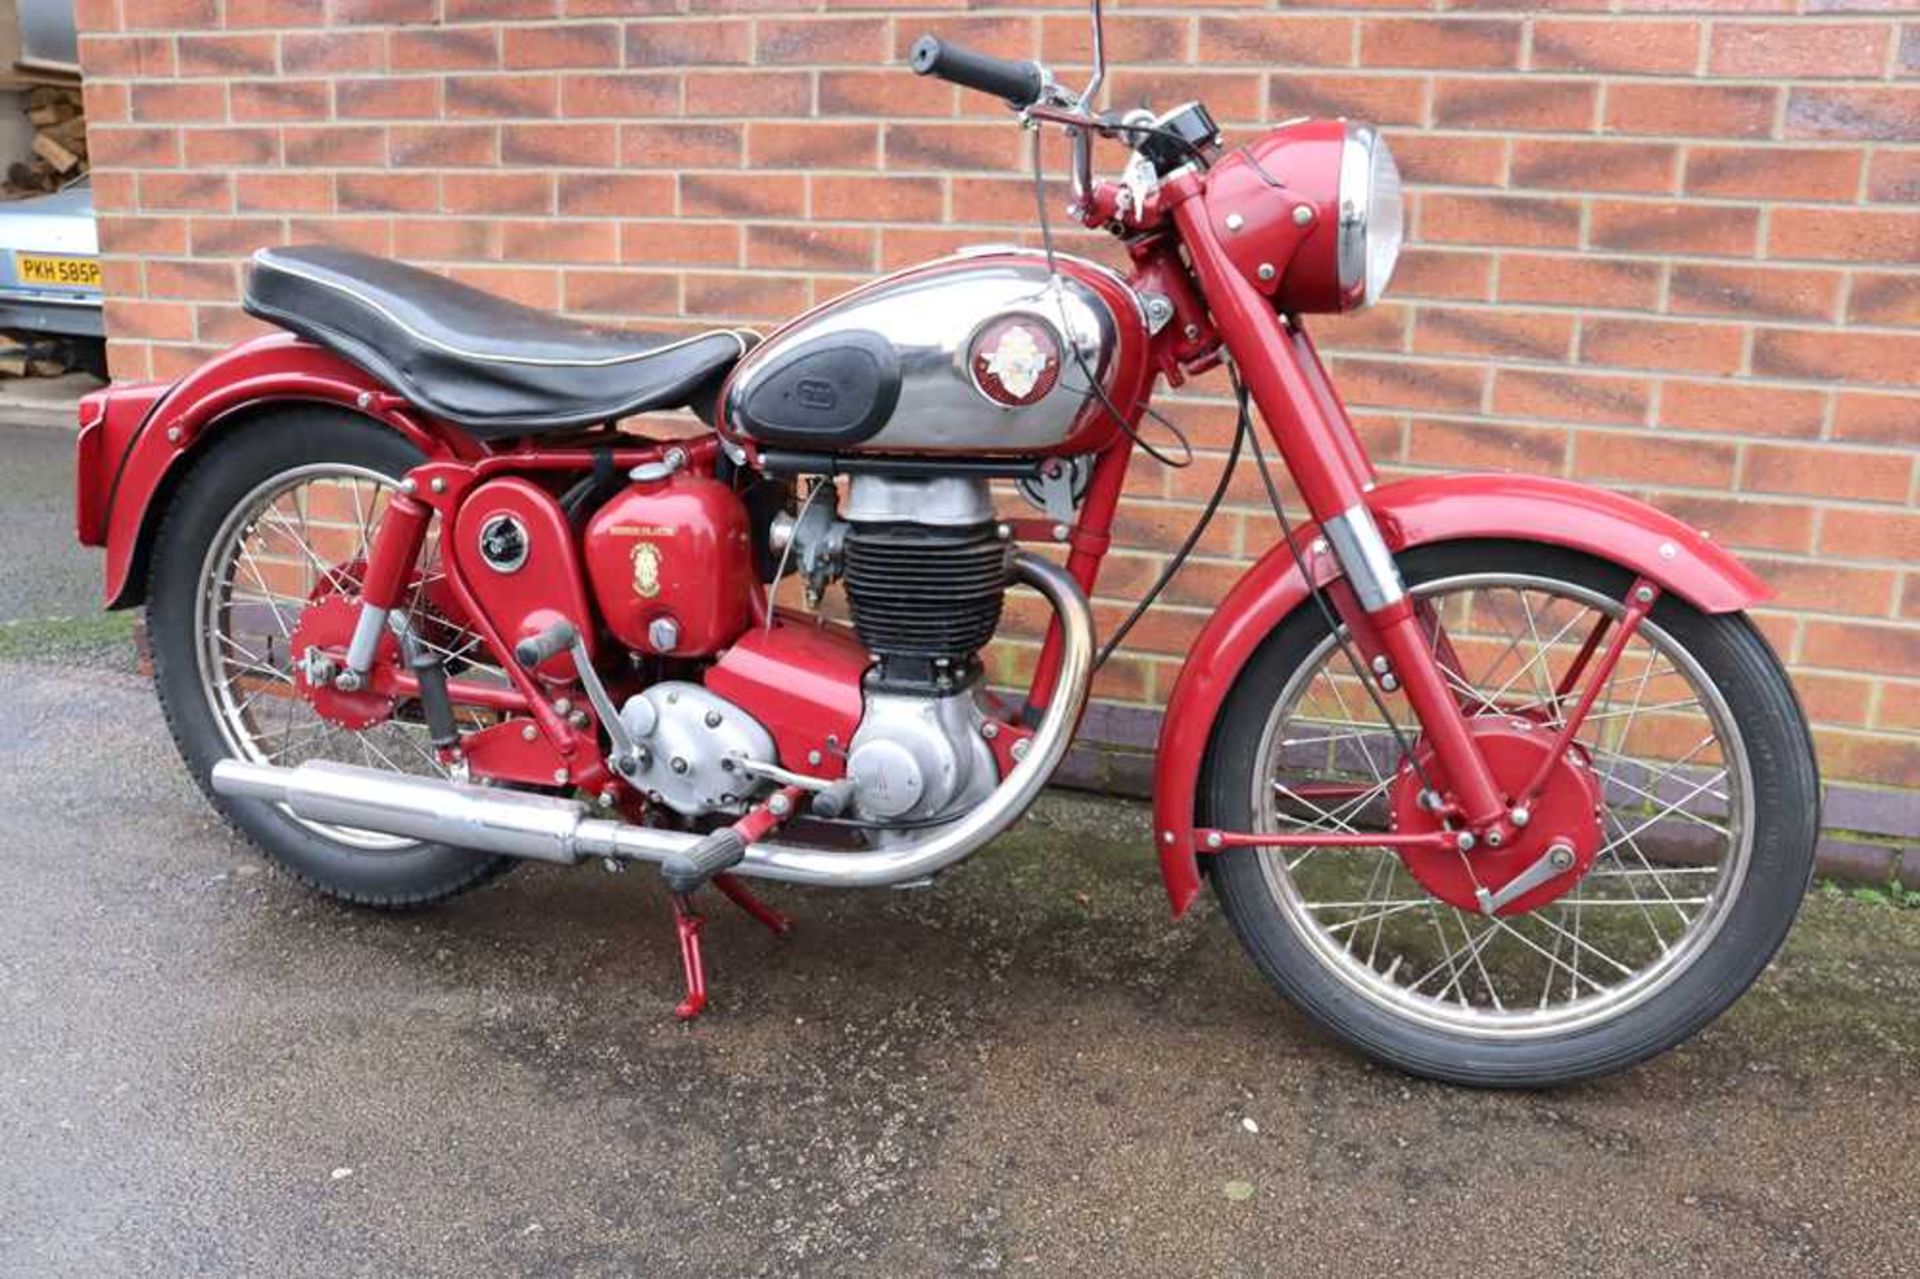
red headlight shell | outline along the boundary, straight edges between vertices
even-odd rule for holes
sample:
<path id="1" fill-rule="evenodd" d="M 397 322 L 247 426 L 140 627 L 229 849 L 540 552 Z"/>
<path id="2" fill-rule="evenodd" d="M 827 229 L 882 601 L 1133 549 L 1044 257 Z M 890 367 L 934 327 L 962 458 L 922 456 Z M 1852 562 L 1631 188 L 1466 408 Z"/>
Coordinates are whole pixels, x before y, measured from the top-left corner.
<path id="1" fill-rule="evenodd" d="M 1340 174 L 1348 126 L 1340 120 L 1309 120 L 1282 125 L 1247 146 L 1237 148 L 1205 175 L 1208 217 L 1227 257 L 1259 291 L 1273 298 L 1283 310 L 1311 313 L 1346 311 L 1353 301 L 1341 289 L 1338 264 Z"/>

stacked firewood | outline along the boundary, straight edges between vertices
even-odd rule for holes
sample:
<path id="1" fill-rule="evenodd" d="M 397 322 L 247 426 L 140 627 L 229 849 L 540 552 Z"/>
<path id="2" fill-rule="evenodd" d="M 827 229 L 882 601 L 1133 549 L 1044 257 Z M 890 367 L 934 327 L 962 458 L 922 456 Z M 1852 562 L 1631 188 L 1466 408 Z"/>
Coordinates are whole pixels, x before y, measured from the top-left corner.
<path id="1" fill-rule="evenodd" d="M 24 91 L 27 116 L 36 130 L 29 158 L 9 165 L 6 172 L 6 195 L 15 197 L 54 191 L 88 170 L 85 112 L 79 85 L 36 84 Z"/>

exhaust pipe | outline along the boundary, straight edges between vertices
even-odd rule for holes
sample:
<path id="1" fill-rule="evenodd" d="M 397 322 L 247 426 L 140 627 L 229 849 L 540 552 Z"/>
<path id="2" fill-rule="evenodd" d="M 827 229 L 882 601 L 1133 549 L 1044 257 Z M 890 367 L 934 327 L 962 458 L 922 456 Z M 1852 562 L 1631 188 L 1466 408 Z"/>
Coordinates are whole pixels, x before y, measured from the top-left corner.
<path id="1" fill-rule="evenodd" d="M 212 787 L 220 795 L 276 803 L 302 819 L 562 865 L 597 858 L 658 862 L 699 842 L 701 835 L 650 829 L 590 815 L 586 806 L 574 800 L 513 792 L 318 760 L 291 769 L 230 759 L 215 763 Z M 926 878 L 969 856 L 1011 826 L 1038 796 L 1066 753 L 1090 688 L 1094 651 L 1091 609 L 1074 579 L 1054 563 L 1024 552 L 1014 558 L 1015 575 L 1046 597 L 1062 627 L 1062 664 L 1056 694 L 1029 744 L 1026 756 L 980 805 L 922 841 L 901 847 L 850 853 L 772 841 L 753 844 L 733 873 L 784 882 L 837 887 L 885 887 Z"/>

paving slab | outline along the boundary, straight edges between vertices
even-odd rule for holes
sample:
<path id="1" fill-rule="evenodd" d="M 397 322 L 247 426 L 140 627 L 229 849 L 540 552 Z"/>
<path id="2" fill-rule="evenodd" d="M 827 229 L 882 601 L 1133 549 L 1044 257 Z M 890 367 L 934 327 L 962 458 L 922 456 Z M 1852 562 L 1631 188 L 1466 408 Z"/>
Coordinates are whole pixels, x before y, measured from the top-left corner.
<path id="1" fill-rule="evenodd" d="M 328 905 L 275 876 L 218 822 L 176 763 L 148 687 L 121 670 L 0 661 L 11 709 L 0 742 L 0 844 L 11 879 L 0 903 L 0 1274 L 908 1274 L 1893 1274 L 1910 1271 L 1920 1204 L 1913 1152 L 1920 1147 L 1920 914 L 1816 894 L 1783 959 L 1729 1015 L 1683 1049 L 1614 1079 L 1554 1093 L 1491 1094 L 1422 1083 L 1364 1062 L 1326 1039 L 1260 983 L 1209 903 L 1180 925 L 1167 920 L 1138 806 L 1052 797 L 1015 833 L 926 893 L 772 891 L 801 924 L 789 942 L 721 913 L 707 931 L 716 1003 L 692 1028 L 672 1019 L 677 977 L 665 894 L 653 874 L 529 867 L 441 909 L 395 917 Z"/>

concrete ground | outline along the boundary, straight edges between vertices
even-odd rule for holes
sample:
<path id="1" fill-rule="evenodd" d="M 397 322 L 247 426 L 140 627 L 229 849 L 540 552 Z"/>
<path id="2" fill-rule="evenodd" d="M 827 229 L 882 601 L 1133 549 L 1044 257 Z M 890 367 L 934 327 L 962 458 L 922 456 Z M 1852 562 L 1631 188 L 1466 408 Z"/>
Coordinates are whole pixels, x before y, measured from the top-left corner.
<path id="1" fill-rule="evenodd" d="M 60 499 L 47 488 L 72 434 L 0 429 L 0 681 L 9 702 L 0 755 L 0 1176 L 0 1274 L 905 1274 L 1008 1270 L 1042 1274 L 1910 1274 L 1920 1210 L 1920 913 L 1815 893 L 1780 962 L 1729 1014 L 1684 1048 L 1620 1077 L 1552 1094 L 1484 1094 L 1424 1083 L 1364 1063 L 1322 1036 L 1261 983 L 1210 904 L 1170 924 L 1136 807 L 1060 797 L 930 893 L 770 892 L 801 926 L 786 942 L 719 911 L 707 931 L 715 1007 L 692 1028 L 671 1018 L 678 980 L 666 899 L 654 875 L 530 868 L 433 912 L 390 917 L 328 905 L 275 876 L 219 823 L 179 768 L 150 691 L 130 670 L 125 625 L 95 621 Z"/>

